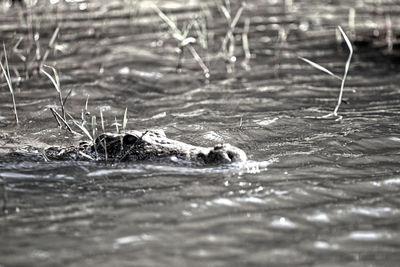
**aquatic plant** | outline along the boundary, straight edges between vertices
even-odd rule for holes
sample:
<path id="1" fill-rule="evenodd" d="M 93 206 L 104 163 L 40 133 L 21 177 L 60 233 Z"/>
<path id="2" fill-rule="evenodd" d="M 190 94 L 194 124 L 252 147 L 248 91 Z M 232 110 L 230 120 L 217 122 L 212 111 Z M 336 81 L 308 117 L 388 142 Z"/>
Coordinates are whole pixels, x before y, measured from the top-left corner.
<path id="1" fill-rule="evenodd" d="M 55 88 L 58 93 L 60 104 L 61 106 L 62 116 L 66 121 L 66 115 L 64 105 L 66 103 L 67 97 L 68 97 L 70 93 L 69 93 L 65 99 L 63 99 L 60 85 L 60 81 L 59 76 L 57 71 L 54 67 L 46 65 L 43 66 L 52 69 L 54 77 L 47 72 L 43 69 L 43 68 L 39 70 L 44 74 L 50 79 L 53 84 Z"/>
<path id="2" fill-rule="evenodd" d="M 53 48 L 54 50 L 55 41 L 57 37 L 61 27 L 57 26 L 52 35 L 52 36 L 49 41 L 47 48 L 44 53 L 42 57 L 40 54 L 39 52 L 39 54 L 40 64 L 39 69 L 42 69 L 45 64 L 50 53 Z"/>
<path id="3" fill-rule="evenodd" d="M 127 124 L 128 121 L 127 116 L 127 108 L 126 108 L 124 113 L 122 126 L 122 130 L 125 131 Z"/>
<path id="4" fill-rule="evenodd" d="M 60 128 L 61 126 L 62 128 L 62 124 L 59 122 L 62 122 L 68 131 L 72 133 L 75 133 L 69 125 L 67 121 L 52 108 L 50 108 L 50 110 L 52 113 Z"/>
<path id="5" fill-rule="evenodd" d="M 207 50 L 208 48 L 208 34 L 206 17 L 204 13 L 207 11 L 203 11 L 201 15 L 195 20 L 193 22 L 193 27 L 195 30 L 197 37 L 197 39 L 203 49 Z"/>
<path id="6" fill-rule="evenodd" d="M 388 14 L 387 16 L 386 14 L 385 20 L 386 36 L 387 50 L 389 54 L 393 52 L 394 39 L 393 28 L 392 22 L 390 14 Z"/>
<path id="7" fill-rule="evenodd" d="M 94 140 L 96 138 L 98 134 L 97 125 L 97 120 L 96 116 L 92 116 L 92 121 L 91 125 L 92 129 L 92 134 Z"/>
<path id="8" fill-rule="evenodd" d="M 127 118 L 127 109 L 126 107 L 124 114 L 122 122 L 122 133 L 124 134 L 125 132 L 128 119 Z M 123 137 L 121 134 L 120 138 L 121 150 L 123 149 Z"/>
<path id="9" fill-rule="evenodd" d="M 94 139 L 91 135 L 89 131 L 84 125 L 83 123 L 81 124 L 80 124 L 73 118 L 71 114 L 67 113 L 67 114 L 76 126 L 90 139 L 88 140 L 94 141 Z"/>
<path id="10" fill-rule="evenodd" d="M 250 49 L 249 46 L 248 35 L 250 24 L 250 20 L 248 17 L 245 21 L 245 23 L 242 35 L 242 45 L 245 58 L 242 63 L 243 68 L 247 70 L 250 70 L 250 66 L 249 64 L 251 57 Z"/>
<path id="11" fill-rule="evenodd" d="M 17 113 L 16 104 L 13 87 L 10 73 L 9 68 L 6 49 L 5 46 L 5 44 L 3 42 L 3 50 L 5 59 L 4 66 L 0 59 L 0 66 L 2 70 L 3 74 L 5 78 L 11 94 L 12 98 L 13 106 L 13 110 L 15 117 L 16 123 L 19 124 L 18 114 Z"/>
<path id="12" fill-rule="evenodd" d="M 86 118 L 87 117 L 91 118 L 90 117 L 90 112 L 88 112 L 88 106 L 89 96 L 87 96 L 86 101 L 84 107 L 81 112 L 81 123 L 77 123 L 79 122 L 73 118 L 71 114 L 67 113 L 67 114 L 76 126 L 93 142 L 97 137 L 97 129 L 96 116 L 92 116 L 91 119 L 91 126 L 92 134 L 90 133 L 90 129 L 89 129 L 84 125 L 88 124 Z M 104 130 L 104 123 L 103 118 L 101 112 L 101 119 L 103 128 Z"/>
<path id="13" fill-rule="evenodd" d="M 172 37 L 176 39 L 179 42 L 178 47 L 180 52 L 179 57 L 178 65 L 177 69 L 179 69 L 183 53 L 186 48 L 190 51 L 193 57 L 202 69 L 204 74 L 206 78 L 209 78 L 210 72 L 208 68 L 192 44 L 196 43 L 197 39 L 189 35 L 191 29 L 195 23 L 194 22 L 189 24 L 181 31 L 174 22 L 154 4 L 151 4 L 152 8 L 165 23 L 166 23 L 170 30 Z"/>
<path id="14" fill-rule="evenodd" d="M 325 118 L 333 116 L 337 117 L 337 121 L 338 120 L 342 119 L 342 116 L 339 116 L 337 112 L 342 102 L 343 93 L 344 89 L 345 82 L 348 74 L 350 64 L 353 53 L 353 49 L 351 43 L 349 39 L 343 30 L 339 25 L 338 28 L 344 39 L 349 49 L 349 55 L 346 62 L 343 77 L 340 77 L 336 75 L 324 67 L 308 59 L 301 57 L 298 58 L 302 60 L 309 64 L 315 68 L 328 74 L 340 80 L 341 80 L 341 85 L 339 94 L 337 104 L 333 112 L 328 114 L 322 117 Z"/>
<path id="15" fill-rule="evenodd" d="M 121 126 L 121 124 L 119 124 L 116 117 L 115 118 L 115 122 L 111 125 L 116 127 L 116 133 L 119 134 L 120 133 L 119 126 Z"/>
<path id="16" fill-rule="evenodd" d="M 108 155 L 106 139 L 104 138 L 99 138 L 101 135 L 98 130 L 97 117 L 95 116 L 91 116 L 90 125 L 85 118 L 91 115 L 88 111 L 88 101 L 89 97 L 88 96 L 83 110 L 82 108 L 82 120 L 80 124 L 71 114 L 67 113 L 68 116 L 77 127 L 81 130 L 84 135 L 86 135 L 91 142 L 95 151 L 96 159 L 98 159 L 98 152 L 99 144 L 104 150 L 104 154 L 106 163 L 108 160 Z M 128 120 L 127 115 L 127 108 L 126 108 L 123 116 L 122 125 L 118 122 L 115 116 L 115 122 L 110 126 L 116 126 L 116 134 L 121 134 L 121 132 L 126 130 Z M 66 125 L 68 131 L 72 133 L 77 135 L 81 135 L 81 134 L 72 130 L 67 121 L 62 118 L 54 109 L 50 108 L 59 125 L 61 125 L 60 121 Z M 105 134 L 106 133 L 105 128 L 104 118 L 102 110 L 100 110 L 100 120 L 102 133 Z M 122 151 L 123 145 L 123 137 L 122 134 L 120 142 Z M 83 156 L 87 157 L 94 161 L 89 155 L 83 154 Z"/>
<path id="17" fill-rule="evenodd" d="M 90 112 L 88 110 L 88 106 L 89 96 L 88 94 L 86 100 L 85 105 L 83 110 L 82 108 L 81 115 L 81 124 L 84 125 L 87 123 L 87 117 L 90 117 Z"/>
<path id="18" fill-rule="evenodd" d="M 17 41 L 13 47 L 12 52 L 24 63 L 25 69 L 25 79 L 29 79 L 30 71 L 35 74 L 43 68 L 51 52 L 57 50 L 56 39 L 60 31 L 60 26 L 56 25 L 47 45 L 45 45 L 43 50 L 40 42 L 41 38 L 40 29 L 42 16 L 43 18 L 42 9 L 38 15 L 35 8 L 36 4 L 35 1 L 31 1 L 28 8 L 26 13 L 20 13 L 20 24 L 26 26 L 27 32 L 21 36 L 17 36 Z"/>
<path id="19" fill-rule="evenodd" d="M 231 13 L 230 2 L 225 0 L 225 5 L 219 3 L 217 6 L 227 21 L 228 25 L 228 29 L 222 42 L 221 50 L 222 56 L 224 59 L 226 64 L 226 68 L 228 73 L 232 73 L 234 70 L 234 65 L 236 61 L 236 57 L 234 56 L 235 52 L 235 43 L 234 32 L 240 17 L 246 5 L 245 2 L 242 2 L 240 7 L 233 17 Z"/>
<path id="20" fill-rule="evenodd" d="M 98 136 L 97 124 L 96 120 L 97 122 L 96 116 L 92 116 L 92 130 L 93 142 L 96 158 L 97 160 L 98 158 L 98 153 L 97 144 L 95 140 L 99 137 Z"/>
<path id="21" fill-rule="evenodd" d="M 107 148 L 106 138 L 104 138 L 101 143 L 103 147 L 105 154 L 105 160 L 107 163 L 108 159 L 108 155 Z M 105 126 L 104 122 L 103 113 L 101 109 L 100 108 L 100 112 L 101 126 L 103 134 L 105 134 Z"/>

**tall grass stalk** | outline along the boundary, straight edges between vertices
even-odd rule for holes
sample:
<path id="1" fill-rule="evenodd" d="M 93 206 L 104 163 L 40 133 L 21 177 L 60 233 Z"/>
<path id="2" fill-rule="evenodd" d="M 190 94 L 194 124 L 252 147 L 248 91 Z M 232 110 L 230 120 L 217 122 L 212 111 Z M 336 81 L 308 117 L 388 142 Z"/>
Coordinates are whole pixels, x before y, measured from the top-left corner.
<path id="1" fill-rule="evenodd" d="M 105 126 L 104 122 L 103 113 L 101 109 L 100 108 L 100 113 L 101 125 L 103 133 L 105 133 Z"/>
<path id="2" fill-rule="evenodd" d="M 48 158 L 44 149 L 41 149 L 43 150 L 39 151 L 41 154 L 45 162 L 50 162 L 50 159 Z"/>
<path id="3" fill-rule="evenodd" d="M 120 124 L 119 124 L 116 117 L 115 118 L 115 122 L 113 124 L 116 128 L 116 133 L 119 134 L 120 134 L 119 127 L 120 126 L 122 125 Z"/>
<path id="4" fill-rule="evenodd" d="M 124 113 L 122 126 L 122 130 L 125 131 L 127 124 L 128 120 L 127 115 L 127 108 L 126 108 Z"/>
<path id="5" fill-rule="evenodd" d="M 315 68 L 328 74 L 340 80 L 341 80 L 341 85 L 337 103 L 333 112 L 323 117 L 328 117 L 333 116 L 338 117 L 339 121 L 342 117 L 343 116 L 339 116 L 337 112 L 342 102 L 343 93 L 344 89 L 345 82 L 347 77 L 353 53 L 353 49 L 350 41 L 348 37 L 340 26 L 338 26 L 338 28 L 349 49 L 349 54 L 346 62 L 345 67 L 344 73 L 342 78 L 332 73 L 331 71 L 312 61 L 302 57 L 298 58 L 302 60 L 309 64 Z"/>
<path id="6" fill-rule="evenodd" d="M 115 123 L 112 124 L 115 125 L 116 129 L 116 133 L 119 134 L 121 134 L 120 130 L 119 127 L 119 126 L 123 126 L 122 125 L 118 123 L 116 116 L 115 119 Z M 123 149 L 123 136 L 121 135 L 120 138 L 120 146 L 121 144 L 120 148 L 121 152 Z"/>
<path id="7" fill-rule="evenodd" d="M 121 131 L 124 135 L 125 133 L 125 132 L 127 124 L 128 119 L 127 118 L 127 109 L 126 107 L 124 114 L 122 122 L 122 129 Z M 123 136 L 121 135 L 120 137 L 121 151 L 123 150 Z"/>
<path id="8" fill-rule="evenodd" d="M 91 127 L 92 125 L 92 136 L 94 140 L 97 138 L 97 132 L 98 134 L 97 125 L 97 120 L 96 116 L 92 116 Z"/>
<path id="9" fill-rule="evenodd" d="M 186 38 L 185 37 L 173 21 L 165 14 L 159 9 L 157 5 L 153 4 L 152 3 L 152 7 L 153 9 L 162 20 L 167 24 L 171 31 L 174 38 L 180 41 L 182 41 Z"/>
<path id="10" fill-rule="evenodd" d="M 91 141 L 95 141 L 94 140 L 90 133 L 82 123 L 82 125 L 77 122 L 68 112 L 67 114 L 73 122 Z"/>
<path id="11" fill-rule="evenodd" d="M 24 54 L 23 56 L 23 50 L 18 48 L 23 40 L 24 39 L 23 37 L 19 37 L 19 38 L 16 43 L 13 47 L 12 52 L 13 50 L 13 53 L 17 55 L 23 63 L 24 62 L 25 62 L 27 58 Z"/>
<path id="12" fill-rule="evenodd" d="M 222 48 L 221 46 L 222 53 L 226 63 L 227 72 L 229 73 L 233 72 L 234 63 L 237 61 L 234 55 L 235 51 L 235 42 L 234 33 L 236 26 L 243 11 L 246 5 L 243 1 L 240 8 L 237 11 L 234 17 L 231 16 L 230 3 L 226 1 L 226 6 L 222 5 L 218 6 L 222 13 L 225 17 L 229 25 L 229 27 L 222 42 Z"/>
<path id="13" fill-rule="evenodd" d="M 63 106 L 65 106 L 66 102 L 70 96 L 72 92 L 72 87 L 64 98 L 63 102 Z"/>
<path id="14" fill-rule="evenodd" d="M 55 68 L 51 66 L 45 65 L 43 66 L 52 69 L 54 77 L 42 68 L 40 71 L 43 73 L 50 79 L 58 93 L 60 103 L 61 107 L 62 115 L 65 121 L 66 119 L 66 117 L 64 105 L 64 101 L 62 96 L 62 92 L 61 92 L 59 76 Z"/>
<path id="15" fill-rule="evenodd" d="M 55 41 L 57 37 L 60 30 L 60 28 L 58 25 L 57 27 L 53 33 L 52 37 L 50 38 L 48 46 L 43 56 L 44 57 L 41 57 L 40 67 L 38 68 L 42 69 L 45 64 L 46 61 L 49 55 L 51 50 L 53 49 Z"/>
<path id="16" fill-rule="evenodd" d="M 309 64 L 313 67 L 328 74 L 337 79 L 342 80 L 342 78 L 337 75 L 333 73 L 329 70 L 314 62 L 305 58 L 301 57 L 298 58 Z"/>
<path id="17" fill-rule="evenodd" d="M 197 38 L 199 41 L 203 49 L 208 49 L 208 40 L 207 23 L 206 18 L 202 16 L 196 22 L 195 20 L 194 26 L 197 36 Z"/>
<path id="18" fill-rule="evenodd" d="M 91 116 L 90 115 L 90 113 L 88 111 L 88 106 L 89 96 L 88 94 L 86 100 L 85 105 L 83 110 L 82 108 L 81 117 L 81 121 L 82 125 L 85 125 L 87 122 L 87 117 Z"/>
<path id="19" fill-rule="evenodd" d="M 108 155 L 107 146 L 106 138 L 104 138 L 102 143 L 101 143 L 104 149 L 105 155 L 105 160 L 107 163 L 108 159 Z M 101 126 L 103 133 L 104 134 L 105 134 L 105 130 L 103 114 L 102 110 L 100 108 L 100 116 L 101 122 Z"/>
<path id="20" fill-rule="evenodd" d="M 2 70 L 8 86 L 12 97 L 13 106 L 13 110 L 15 117 L 16 123 L 19 124 L 18 114 L 17 113 L 15 97 L 10 74 L 8 62 L 7 53 L 5 48 L 5 44 L 3 42 L 3 48 L 5 59 L 5 61 L 4 66 L 0 59 L 0 66 Z"/>
<path id="21" fill-rule="evenodd" d="M 354 9 L 353 7 L 349 9 L 348 21 L 348 25 L 352 36 L 354 36 L 356 32 L 355 31 L 355 24 L 356 12 L 355 7 Z"/>
<path id="22" fill-rule="evenodd" d="M 42 15 L 39 14 L 35 6 L 35 1 L 24 1 L 31 3 L 26 5 L 27 9 L 26 12 L 20 12 L 20 22 L 27 30 L 26 36 L 19 38 L 14 46 L 13 51 L 21 60 L 24 64 L 25 70 L 25 79 L 28 80 L 30 75 L 30 70 L 32 70 L 32 74 L 36 74 L 37 70 L 39 72 L 44 66 L 48 57 L 52 51 L 55 51 L 55 42 L 61 28 L 57 25 L 51 36 L 47 45 L 42 46 L 40 41 L 41 37 L 40 33 L 42 20 L 41 19 Z M 22 42 L 23 48 L 18 48 Z"/>
<path id="23" fill-rule="evenodd" d="M 250 70 L 250 66 L 249 64 L 251 57 L 250 49 L 249 46 L 248 35 L 250 24 L 250 20 L 248 17 L 245 21 L 245 23 L 242 35 L 242 44 L 243 50 L 245 57 L 244 62 L 243 60 L 242 65 L 246 70 Z"/>
<path id="24" fill-rule="evenodd" d="M 170 30 L 172 37 L 179 41 L 180 57 L 183 55 L 183 51 L 187 46 L 193 57 L 202 69 L 204 74 L 206 78 L 209 78 L 210 72 L 208 68 L 193 46 L 191 45 L 196 42 L 196 38 L 192 37 L 188 37 L 189 32 L 195 23 L 191 23 L 182 31 L 178 28 L 176 24 L 164 13 L 154 4 L 151 4 L 153 9 L 158 15 L 168 26 Z M 180 63 L 181 58 L 179 58 L 178 67 Z"/>
<path id="25" fill-rule="evenodd" d="M 49 41 L 47 49 L 45 52 L 44 56 L 42 58 L 42 65 L 44 65 L 44 61 L 45 62 L 50 51 L 50 50 L 54 48 L 54 46 L 56 39 L 58 36 L 60 30 L 60 26 L 57 26 L 52 35 Z"/>
<path id="26" fill-rule="evenodd" d="M 334 116 L 338 116 L 337 113 L 338 110 L 342 102 L 342 98 L 344 89 L 345 82 L 348 74 L 350 64 L 353 53 L 353 49 L 351 43 L 349 39 L 343 30 L 339 25 L 338 27 L 349 49 L 349 54 L 348 58 L 346 62 L 344 74 L 342 80 L 340 92 L 339 94 L 337 106 L 335 108 L 333 114 Z"/>
<path id="27" fill-rule="evenodd" d="M 98 136 L 97 123 L 96 116 L 92 116 L 92 130 L 93 144 L 96 156 L 96 159 L 98 159 L 98 152 L 96 138 L 97 140 Z"/>
<path id="28" fill-rule="evenodd" d="M 388 53 L 392 53 L 393 51 L 393 27 L 391 17 L 388 13 L 385 18 L 386 36 L 387 47 Z"/>
<path id="29" fill-rule="evenodd" d="M 61 122 L 60 124 L 60 120 L 64 125 L 68 131 L 75 134 L 76 132 L 72 130 L 72 129 L 69 125 L 67 121 L 52 108 L 50 108 L 50 110 L 55 118 L 59 126 L 62 127 Z"/>

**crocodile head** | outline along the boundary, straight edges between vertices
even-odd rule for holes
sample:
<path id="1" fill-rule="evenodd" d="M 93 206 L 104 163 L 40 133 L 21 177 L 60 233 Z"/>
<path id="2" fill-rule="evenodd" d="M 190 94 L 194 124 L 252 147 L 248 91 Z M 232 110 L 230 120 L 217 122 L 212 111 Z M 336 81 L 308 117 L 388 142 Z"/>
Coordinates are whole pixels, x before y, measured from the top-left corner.
<path id="1" fill-rule="evenodd" d="M 213 147 L 205 147 L 195 146 L 171 139 L 166 136 L 163 130 L 148 130 L 143 132 L 131 130 L 133 131 L 128 131 L 123 134 L 117 134 L 105 133 L 96 138 L 95 143 L 90 150 L 87 150 L 89 154 L 95 153 L 96 157 L 102 156 L 107 154 L 108 158 L 112 158 L 118 160 L 148 160 L 164 158 L 176 157 L 180 159 L 196 162 L 202 164 L 228 164 L 234 162 L 246 161 L 247 157 L 244 151 L 236 147 L 229 144 L 220 144 Z"/>
<path id="2" fill-rule="evenodd" d="M 207 155 L 201 155 L 199 156 L 203 159 L 206 164 L 221 164 L 236 162 L 243 162 L 247 160 L 247 158 L 246 153 L 242 150 L 236 147 L 229 144 L 218 144 L 211 149 Z"/>

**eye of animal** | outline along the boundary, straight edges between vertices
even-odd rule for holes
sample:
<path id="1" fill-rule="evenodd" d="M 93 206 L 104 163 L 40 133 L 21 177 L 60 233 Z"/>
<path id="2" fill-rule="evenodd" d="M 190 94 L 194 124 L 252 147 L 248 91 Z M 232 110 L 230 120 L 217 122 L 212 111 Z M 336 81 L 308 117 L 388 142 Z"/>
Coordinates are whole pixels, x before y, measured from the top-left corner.
<path id="1" fill-rule="evenodd" d="M 132 144 L 136 142 L 138 138 L 132 135 L 128 134 L 124 136 L 123 141 L 126 144 Z"/>

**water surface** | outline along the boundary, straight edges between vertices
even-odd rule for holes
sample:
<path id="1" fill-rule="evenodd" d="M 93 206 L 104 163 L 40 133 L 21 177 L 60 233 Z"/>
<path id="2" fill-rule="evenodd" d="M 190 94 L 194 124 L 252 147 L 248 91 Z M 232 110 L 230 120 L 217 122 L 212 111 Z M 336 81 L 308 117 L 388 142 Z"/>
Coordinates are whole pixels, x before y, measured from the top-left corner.
<path id="1" fill-rule="evenodd" d="M 227 22 L 213 1 L 163 1 L 158 4 L 168 14 L 177 20 L 179 28 L 196 17 L 207 21 L 209 48 L 196 47 L 210 69 L 211 79 L 206 80 L 200 67 L 186 50 L 181 72 L 177 73 L 177 43 L 168 33 L 168 28 L 149 7 L 149 1 L 50 1 L 39 1 L 32 9 L 33 32 L 38 32 L 42 53 L 58 25 L 60 32 L 46 62 L 58 69 L 64 95 L 73 89 L 65 108 L 78 119 L 88 97 L 91 116 L 103 111 L 108 131 L 114 131 L 115 117 L 121 124 L 125 108 L 128 107 L 128 129 L 162 128 L 170 138 L 206 147 L 226 141 L 245 150 L 250 160 L 249 164 L 217 167 L 195 167 L 146 162 L 109 164 L 93 162 L 45 162 L 39 150 L 51 145 L 70 145 L 79 139 L 58 128 L 48 108 L 59 108 L 58 96 L 50 81 L 31 66 L 27 78 L 25 65 L 16 54 L 10 53 L 11 77 L 21 76 L 14 83 L 20 126 L 15 125 L 9 91 L 2 80 L 0 95 L 1 154 L 0 159 L 0 190 L 4 211 L 0 219 L 0 266 L 367 266 L 395 266 L 399 263 L 400 239 L 399 231 L 400 207 L 400 102 L 398 52 L 399 1 L 294 1 L 293 6 L 285 6 L 279 1 L 250 1 L 235 30 L 237 59 L 233 73 L 227 73 L 224 60 L 218 57 L 222 39 L 227 31 Z M 344 102 L 339 111 L 343 120 L 317 119 L 334 109 L 341 82 L 298 60 L 298 56 L 308 57 L 342 76 L 348 52 L 345 44 L 337 40 L 336 27 L 340 23 L 352 39 L 355 50 L 344 94 Z M 8 9 L 2 6 L 0 20 L 0 38 L 10 50 L 20 37 L 26 37 L 30 30 L 26 20 L 31 15 L 19 7 Z M 242 32 L 245 18 L 250 18 L 249 42 L 251 57 L 249 70 L 243 67 Z M 387 49 L 386 37 L 388 16 L 391 20 L 395 44 L 391 55 Z M 347 18 L 352 6 L 356 10 L 354 34 Z M 234 14 L 241 4 L 232 0 L 231 9 Z M 22 45 L 28 45 L 28 39 L 23 39 Z M 37 148 L 36 154 L 29 146 Z"/>

